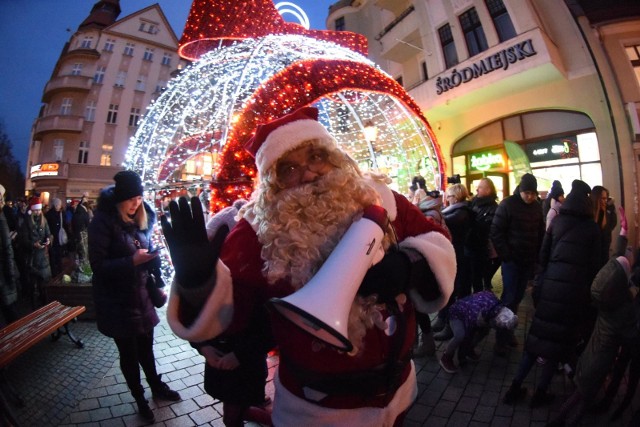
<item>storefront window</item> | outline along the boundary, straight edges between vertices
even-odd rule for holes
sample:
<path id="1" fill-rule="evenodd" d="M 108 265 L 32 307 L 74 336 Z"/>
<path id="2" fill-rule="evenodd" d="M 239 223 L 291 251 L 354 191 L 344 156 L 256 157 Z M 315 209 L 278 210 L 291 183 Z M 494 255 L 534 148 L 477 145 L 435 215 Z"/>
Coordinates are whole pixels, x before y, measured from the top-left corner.
<path id="1" fill-rule="evenodd" d="M 530 170 L 538 178 L 538 190 L 544 198 L 554 180 L 559 180 L 565 189 L 570 188 L 573 179 L 581 179 L 591 186 L 603 184 L 599 150 L 599 145 L 593 122 L 585 114 L 567 111 L 547 110 L 526 113 L 501 119 L 490 123 L 459 139 L 452 149 L 452 173 L 461 175 L 463 183 L 473 186 L 481 177 L 491 177 L 495 184 L 504 190 L 504 196 L 512 194 L 517 183 L 513 165 L 504 148 L 505 141 L 510 140 L 518 145 L 528 161 Z M 504 162 L 499 161 L 500 153 L 504 153 Z"/>

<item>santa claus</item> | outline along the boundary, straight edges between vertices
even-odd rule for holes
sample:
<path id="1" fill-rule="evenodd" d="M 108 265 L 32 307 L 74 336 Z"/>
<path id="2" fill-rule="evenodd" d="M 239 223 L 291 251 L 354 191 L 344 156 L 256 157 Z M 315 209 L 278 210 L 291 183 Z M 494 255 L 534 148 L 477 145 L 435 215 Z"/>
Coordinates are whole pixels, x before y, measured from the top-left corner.
<path id="1" fill-rule="evenodd" d="M 416 373 L 410 354 L 415 336 L 415 310 L 431 314 L 445 305 L 451 293 L 456 271 L 455 254 L 446 232 L 428 219 L 403 196 L 388 189 L 386 177 L 362 174 L 354 161 L 339 148 L 327 129 L 317 121 L 318 110 L 308 106 L 259 127 L 245 148 L 255 157 L 259 181 L 250 201 L 239 210 L 238 222 L 227 236 L 214 269 L 217 249 L 209 249 L 197 201 L 172 203 L 172 224 L 162 223 L 177 273 L 168 309 L 169 324 L 177 335 L 194 343 L 215 338 L 224 343 L 219 356 L 235 355 L 235 367 L 254 363 L 253 373 L 259 372 L 272 339 L 280 350 L 280 362 L 274 382 L 273 424 L 280 426 L 308 425 L 383 426 L 400 425 L 417 392 Z M 269 300 L 276 303 L 313 282 L 315 299 L 326 288 L 322 306 L 328 307 L 346 305 L 348 322 L 346 346 L 335 345 L 295 323 L 279 309 L 268 310 Z M 349 255 L 354 233 L 365 233 L 372 246 Z M 198 306 L 196 316 L 186 316 L 184 308 Z M 349 282 L 357 283 L 353 292 L 345 289 Z"/>

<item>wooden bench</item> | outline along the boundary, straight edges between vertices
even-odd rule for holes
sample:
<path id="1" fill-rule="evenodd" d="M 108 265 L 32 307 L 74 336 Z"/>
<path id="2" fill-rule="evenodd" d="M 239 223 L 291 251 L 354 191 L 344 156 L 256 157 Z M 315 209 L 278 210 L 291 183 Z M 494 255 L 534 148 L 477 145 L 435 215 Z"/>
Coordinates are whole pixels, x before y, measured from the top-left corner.
<path id="1" fill-rule="evenodd" d="M 15 359 L 47 336 L 51 336 L 53 341 L 57 340 L 63 335 L 67 335 L 78 348 L 84 347 L 82 340 L 75 337 L 68 328 L 68 324 L 86 310 L 84 306 L 71 307 L 63 305 L 57 301 L 53 301 L 46 305 L 10 324 L 0 330 L 0 406 L 13 424 L 18 425 L 7 404 L 4 394 L 4 387 L 15 403 L 22 406 L 23 402 L 7 381 L 3 370 Z"/>

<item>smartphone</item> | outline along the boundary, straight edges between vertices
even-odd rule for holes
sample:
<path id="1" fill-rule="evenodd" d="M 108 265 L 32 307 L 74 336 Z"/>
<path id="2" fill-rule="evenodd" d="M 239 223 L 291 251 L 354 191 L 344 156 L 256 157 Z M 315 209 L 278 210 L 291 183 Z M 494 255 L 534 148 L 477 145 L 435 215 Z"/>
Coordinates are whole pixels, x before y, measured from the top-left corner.
<path id="1" fill-rule="evenodd" d="M 147 253 L 151 254 L 155 253 L 159 250 L 163 249 L 165 247 L 159 246 L 157 246 L 147 251 Z"/>

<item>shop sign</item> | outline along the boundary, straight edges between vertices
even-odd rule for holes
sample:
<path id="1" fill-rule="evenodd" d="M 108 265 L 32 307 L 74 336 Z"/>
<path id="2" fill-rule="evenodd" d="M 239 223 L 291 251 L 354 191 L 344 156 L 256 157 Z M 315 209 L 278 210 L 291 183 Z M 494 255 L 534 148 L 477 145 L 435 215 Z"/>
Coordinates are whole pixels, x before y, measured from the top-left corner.
<path id="1" fill-rule="evenodd" d="M 574 158 L 578 158 L 578 153 L 577 136 L 567 136 L 569 137 L 558 138 L 532 143 L 526 144 L 524 149 L 531 162 L 539 162 L 563 159 Z"/>
<path id="2" fill-rule="evenodd" d="M 505 162 L 504 155 L 502 150 L 493 150 L 489 151 L 481 152 L 469 155 L 469 163 L 471 171 L 486 171 L 492 169 L 503 169 L 505 166 Z"/>
<path id="3" fill-rule="evenodd" d="M 40 164 L 32 166 L 30 173 L 30 178 L 33 178 L 45 176 L 59 176 L 59 164 L 55 163 L 46 163 L 44 164 Z"/>
<path id="4" fill-rule="evenodd" d="M 436 81 L 436 94 L 439 95 L 449 90 L 496 70 L 507 70 L 510 65 L 537 54 L 531 39 L 528 39 L 475 62 L 471 65 L 460 70 L 454 68 L 449 77 L 438 77 Z"/>

